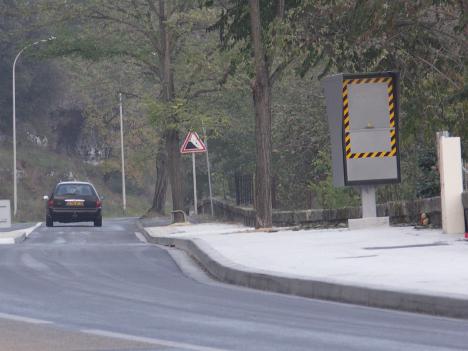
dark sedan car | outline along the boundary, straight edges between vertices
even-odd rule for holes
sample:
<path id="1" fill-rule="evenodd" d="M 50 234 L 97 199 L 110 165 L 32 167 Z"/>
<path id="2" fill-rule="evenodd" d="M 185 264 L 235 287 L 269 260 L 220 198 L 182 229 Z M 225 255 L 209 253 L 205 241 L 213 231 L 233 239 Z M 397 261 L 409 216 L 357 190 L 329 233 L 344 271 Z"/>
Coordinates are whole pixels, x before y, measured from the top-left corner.
<path id="1" fill-rule="evenodd" d="M 53 226 L 54 221 L 65 223 L 76 222 L 85 222 L 90 221 L 94 222 L 94 226 L 98 227 L 102 226 L 102 201 L 93 185 L 87 182 L 60 182 L 55 188 L 50 197 L 45 195 L 43 199 L 47 200 L 46 211 L 46 226 L 51 227 Z"/>

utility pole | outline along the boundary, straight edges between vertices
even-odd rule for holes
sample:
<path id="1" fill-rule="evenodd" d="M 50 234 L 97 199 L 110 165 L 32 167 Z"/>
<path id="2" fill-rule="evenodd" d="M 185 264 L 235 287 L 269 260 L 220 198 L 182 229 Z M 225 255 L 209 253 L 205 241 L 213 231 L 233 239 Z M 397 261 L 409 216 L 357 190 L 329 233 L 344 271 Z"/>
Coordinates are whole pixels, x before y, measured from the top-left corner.
<path id="1" fill-rule="evenodd" d="M 124 151 L 123 130 L 123 115 L 122 98 L 122 94 L 123 93 L 119 92 L 119 99 L 120 121 L 120 128 L 121 150 L 121 162 L 122 172 L 121 170 L 122 176 L 122 188 L 123 210 L 124 215 L 126 212 L 126 193 L 125 172 L 125 162 Z"/>
<path id="2" fill-rule="evenodd" d="M 28 48 L 34 46 L 43 42 L 51 41 L 56 39 L 56 37 L 52 36 L 47 39 L 40 40 L 26 46 L 21 49 L 16 56 L 13 63 L 12 72 L 12 109 L 13 139 L 13 197 L 14 209 L 13 214 L 16 218 L 18 205 L 17 204 L 17 176 L 16 139 L 16 80 L 16 76 L 15 72 L 16 68 L 16 64 L 21 54 Z"/>

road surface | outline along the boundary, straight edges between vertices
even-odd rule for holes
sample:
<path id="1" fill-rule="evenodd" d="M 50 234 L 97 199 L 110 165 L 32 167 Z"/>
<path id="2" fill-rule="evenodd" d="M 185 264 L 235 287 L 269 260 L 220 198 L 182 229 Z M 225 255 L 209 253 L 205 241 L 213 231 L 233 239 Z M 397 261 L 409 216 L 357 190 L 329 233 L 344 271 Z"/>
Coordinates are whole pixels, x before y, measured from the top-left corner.
<path id="1" fill-rule="evenodd" d="M 39 227 L 21 244 L 0 246 L 0 330 L 1 350 L 12 351 L 35 350 L 194 350 L 203 351 L 226 350 L 287 351 L 304 350 L 468 350 L 468 321 L 443 318 L 320 301 L 246 289 L 212 282 L 191 266 L 190 261 L 177 254 L 184 265 L 184 271 L 192 271 L 195 276 L 186 276 L 166 250 L 139 240 L 134 219 L 105 220 L 101 229 L 85 225 L 63 225 L 51 228 Z"/>

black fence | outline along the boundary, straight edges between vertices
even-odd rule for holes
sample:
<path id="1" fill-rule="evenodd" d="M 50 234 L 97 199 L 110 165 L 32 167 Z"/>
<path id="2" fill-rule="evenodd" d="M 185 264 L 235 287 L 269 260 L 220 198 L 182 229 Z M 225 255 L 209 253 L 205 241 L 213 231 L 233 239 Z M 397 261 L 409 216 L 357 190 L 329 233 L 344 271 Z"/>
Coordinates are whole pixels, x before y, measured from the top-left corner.
<path id="1" fill-rule="evenodd" d="M 249 206 L 249 207 L 254 205 L 254 193 L 255 189 L 254 184 L 254 174 L 248 174 L 236 173 L 234 178 L 235 182 L 235 191 L 236 205 L 239 206 Z M 277 186 L 276 177 L 272 177 L 271 182 L 272 206 L 274 209 L 278 208 L 277 196 L 277 192 L 276 190 Z"/>
<path id="2" fill-rule="evenodd" d="M 252 174 L 245 174 L 235 173 L 235 188 L 236 206 L 246 206 L 253 205 L 254 201 L 254 178 Z"/>

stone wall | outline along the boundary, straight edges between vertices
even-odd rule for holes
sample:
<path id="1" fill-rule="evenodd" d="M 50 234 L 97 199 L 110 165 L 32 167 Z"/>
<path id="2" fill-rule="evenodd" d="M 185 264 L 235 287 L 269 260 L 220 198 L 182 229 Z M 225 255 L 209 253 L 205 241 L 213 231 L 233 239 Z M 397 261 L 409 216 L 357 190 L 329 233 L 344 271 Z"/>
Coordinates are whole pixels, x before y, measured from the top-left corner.
<path id="1" fill-rule="evenodd" d="M 384 204 L 379 204 L 377 210 L 378 216 L 389 216 L 391 224 L 417 224 L 421 213 L 426 213 L 430 220 L 430 224 L 437 227 L 441 227 L 441 208 L 440 197 L 435 197 L 410 201 L 391 202 Z M 361 218 L 361 208 L 356 207 L 354 208 L 328 209 L 320 209 L 289 211 L 273 211 L 273 223 L 275 226 L 320 225 L 333 225 L 346 224 L 348 218 Z M 255 211 L 251 208 L 237 207 L 231 204 L 215 199 L 214 204 L 215 216 L 226 221 L 239 222 L 249 226 L 255 226 Z M 203 200 L 199 207 L 199 213 L 210 214 L 210 204 L 209 200 Z M 463 199 L 465 210 L 465 217 L 468 217 L 468 192 L 463 193 Z"/>

